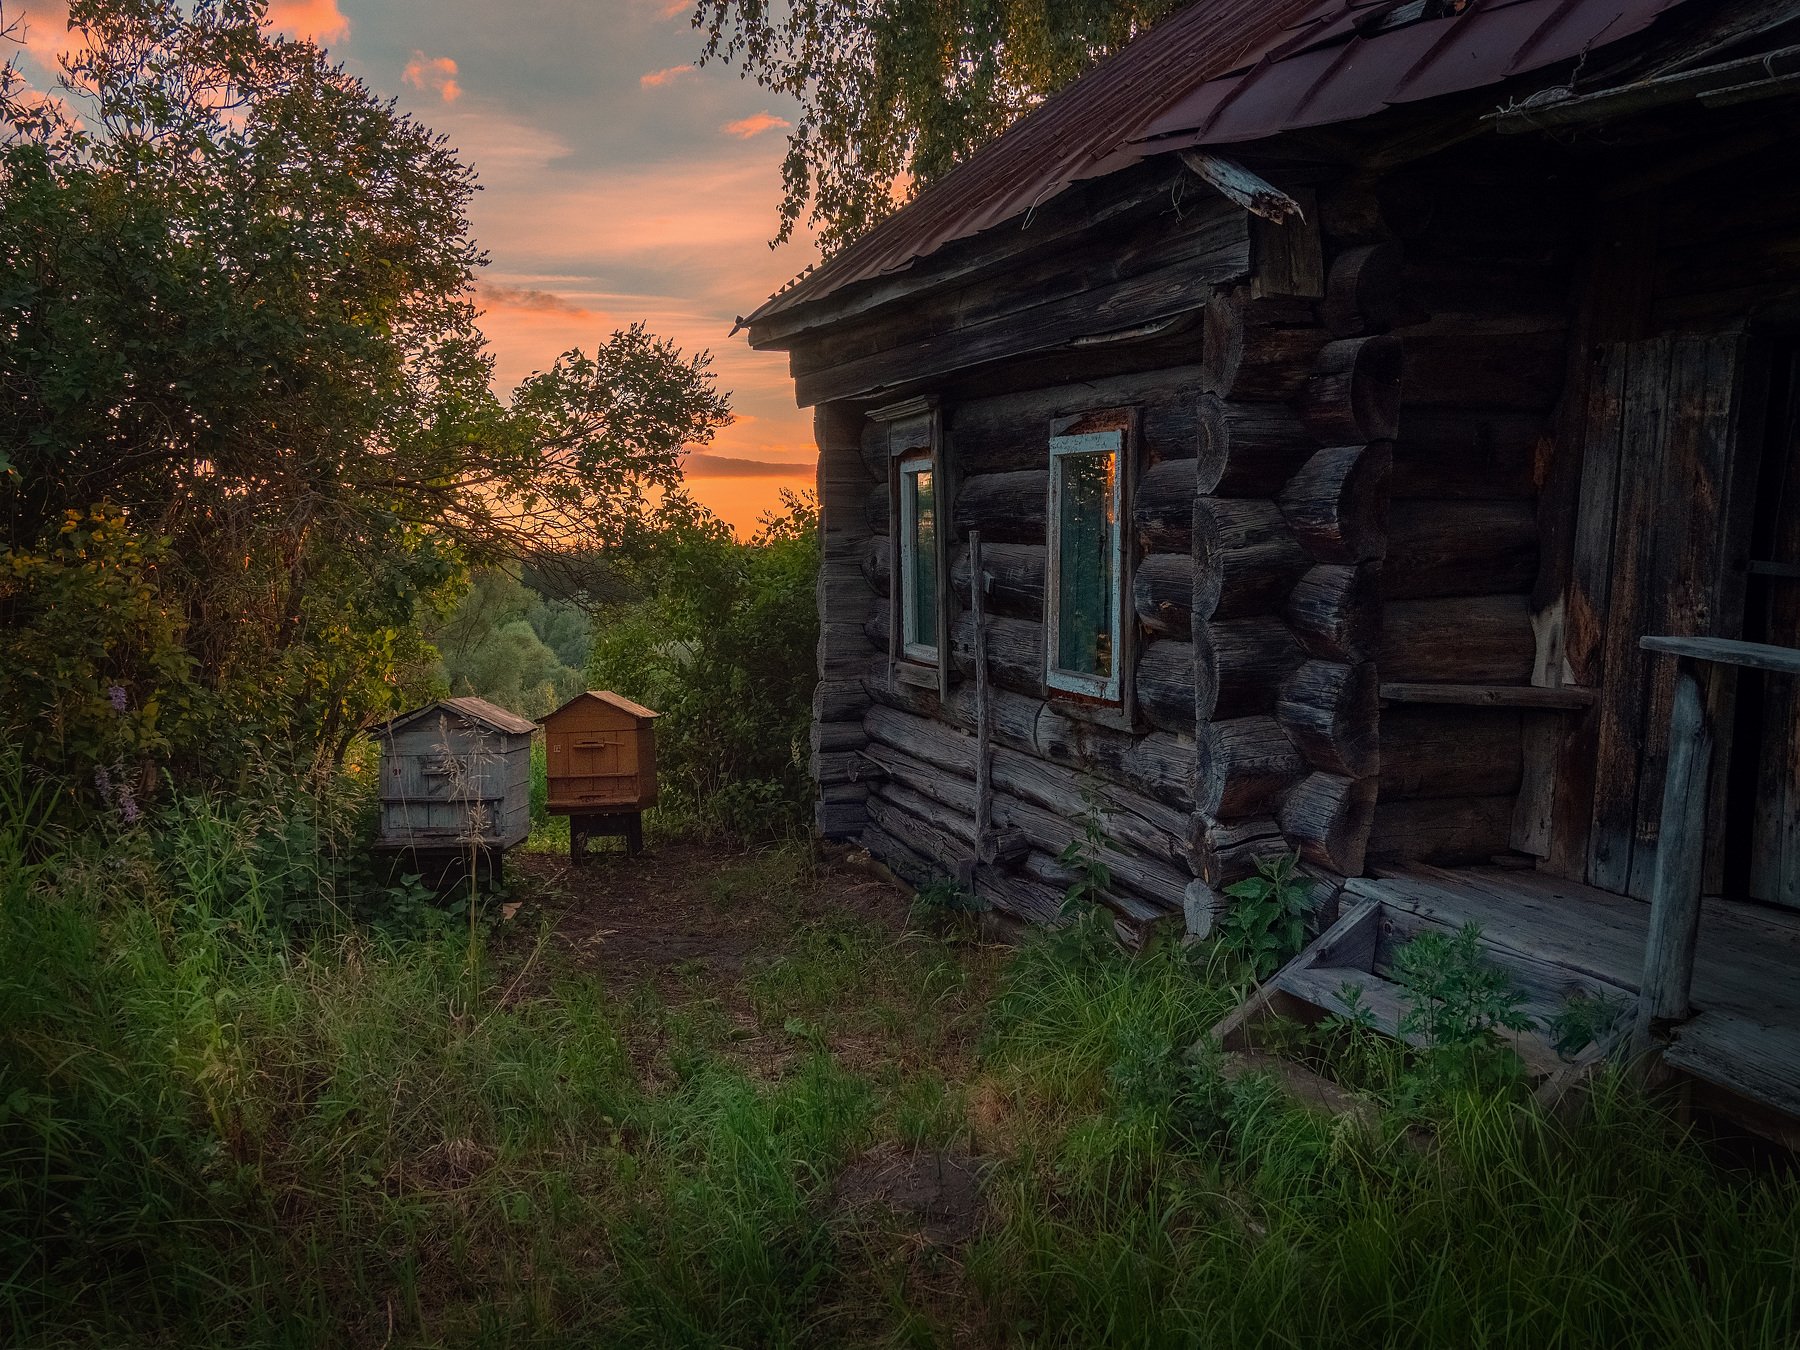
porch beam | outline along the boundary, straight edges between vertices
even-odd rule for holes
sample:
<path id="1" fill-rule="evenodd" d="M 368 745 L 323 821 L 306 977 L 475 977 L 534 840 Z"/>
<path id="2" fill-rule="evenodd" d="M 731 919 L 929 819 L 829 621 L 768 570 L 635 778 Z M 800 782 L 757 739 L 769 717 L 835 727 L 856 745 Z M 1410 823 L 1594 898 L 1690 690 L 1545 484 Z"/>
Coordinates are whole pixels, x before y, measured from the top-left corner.
<path id="1" fill-rule="evenodd" d="M 1691 994 L 1702 890 L 1707 796 L 1714 737 L 1694 659 L 1684 656 L 1679 662 L 1671 716 L 1669 750 L 1660 817 L 1649 929 L 1633 1041 L 1634 1055 L 1653 1049 L 1655 1035 L 1691 1016 Z"/>

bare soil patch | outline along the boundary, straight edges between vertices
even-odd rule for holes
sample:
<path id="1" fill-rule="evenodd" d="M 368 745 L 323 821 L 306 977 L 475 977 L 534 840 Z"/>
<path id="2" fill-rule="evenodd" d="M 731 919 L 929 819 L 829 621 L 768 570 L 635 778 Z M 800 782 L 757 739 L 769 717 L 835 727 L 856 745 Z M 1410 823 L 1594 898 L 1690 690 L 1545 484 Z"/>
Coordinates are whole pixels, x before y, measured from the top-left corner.
<path id="1" fill-rule="evenodd" d="M 832 1192 L 833 1209 L 853 1221 L 866 1218 L 891 1219 L 922 1241 L 941 1247 L 958 1246 L 975 1236 L 981 1219 L 981 1162 L 962 1150 L 912 1150 L 891 1144 L 871 1151 L 849 1163 L 838 1177 Z"/>
<path id="2" fill-rule="evenodd" d="M 619 851 L 595 851 L 578 867 L 553 854 L 518 854 L 509 861 L 514 897 L 524 902 L 510 924 L 520 933 L 534 932 L 541 917 L 550 923 L 554 942 L 582 969 L 600 975 L 614 988 L 646 980 L 665 988 L 700 974 L 735 981 L 753 959 L 778 955 L 789 948 L 796 927 L 823 917 L 848 914 L 876 923 L 899 936 L 906 928 L 912 893 L 840 851 L 821 855 L 811 868 L 788 866 L 786 854 L 741 852 L 697 842 L 684 841 L 651 846 L 634 859 Z"/>

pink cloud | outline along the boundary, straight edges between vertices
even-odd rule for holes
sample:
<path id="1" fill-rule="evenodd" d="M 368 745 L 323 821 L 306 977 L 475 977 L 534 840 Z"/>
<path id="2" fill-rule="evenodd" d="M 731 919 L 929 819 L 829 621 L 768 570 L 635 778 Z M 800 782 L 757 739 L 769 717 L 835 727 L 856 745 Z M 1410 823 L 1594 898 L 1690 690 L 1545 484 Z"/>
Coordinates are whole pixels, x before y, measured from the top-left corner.
<path id="1" fill-rule="evenodd" d="M 8 4 L 1 15 L 7 23 L 17 23 L 12 36 L 22 44 L 28 54 L 49 73 L 56 73 L 60 68 L 61 57 L 85 46 L 81 34 L 69 31 L 68 0 L 32 0 L 26 5 Z"/>
<path id="2" fill-rule="evenodd" d="M 462 89 L 457 80 L 458 68 L 456 61 L 448 57 L 428 57 L 421 51 L 415 49 L 413 56 L 404 69 L 402 78 L 406 84 L 423 92 L 437 92 L 446 103 L 455 102 L 461 95 Z"/>
<path id="3" fill-rule="evenodd" d="M 268 11 L 268 23 L 274 28 L 298 38 L 322 44 L 345 40 L 350 34 L 350 22 L 340 9 L 337 0 L 271 0 Z"/>
<path id="4" fill-rule="evenodd" d="M 681 77 L 694 73 L 695 67 L 690 63 L 666 68 L 645 74 L 640 77 L 640 87 L 658 87 L 669 83 Z"/>
<path id="5" fill-rule="evenodd" d="M 786 128 L 792 125 L 789 121 L 765 111 L 751 116 L 724 124 L 721 130 L 727 134 L 742 139 L 748 139 L 768 130 L 779 128 Z"/>

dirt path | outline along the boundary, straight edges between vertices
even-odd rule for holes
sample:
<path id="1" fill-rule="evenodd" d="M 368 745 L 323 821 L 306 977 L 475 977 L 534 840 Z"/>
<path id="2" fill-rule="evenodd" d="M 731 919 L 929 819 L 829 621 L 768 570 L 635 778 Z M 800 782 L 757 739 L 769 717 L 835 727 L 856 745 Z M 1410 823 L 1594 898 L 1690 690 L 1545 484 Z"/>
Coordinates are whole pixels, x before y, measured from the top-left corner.
<path id="1" fill-rule="evenodd" d="M 795 846 L 740 853 L 693 841 L 652 846 L 632 860 L 621 851 L 596 851 L 579 867 L 571 868 L 564 856 L 518 853 L 509 862 L 521 931 L 535 931 L 538 917 L 549 919 L 555 941 L 581 968 L 601 975 L 615 988 L 646 979 L 667 987 L 671 979 L 709 973 L 734 981 L 755 958 L 771 958 L 790 948 L 796 928 L 822 918 L 847 915 L 878 925 L 898 936 L 906 930 L 911 892 L 851 863 L 841 853 L 812 862 Z"/>

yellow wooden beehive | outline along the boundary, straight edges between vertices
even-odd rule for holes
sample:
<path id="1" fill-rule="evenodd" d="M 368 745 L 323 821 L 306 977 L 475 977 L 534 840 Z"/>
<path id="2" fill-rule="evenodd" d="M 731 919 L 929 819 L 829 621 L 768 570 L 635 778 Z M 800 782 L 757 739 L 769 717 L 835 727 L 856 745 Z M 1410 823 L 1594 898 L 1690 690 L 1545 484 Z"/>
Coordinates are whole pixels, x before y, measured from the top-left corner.
<path id="1" fill-rule="evenodd" d="M 653 806 L 658 798 L 654 727 L 655 712 L 611 691 L 585 691 L 542 719 L 546 748 L 549 813 L 571 815 L 636 813 Z"/>

